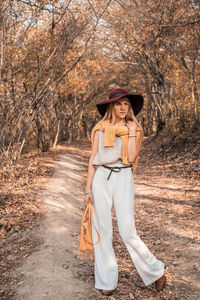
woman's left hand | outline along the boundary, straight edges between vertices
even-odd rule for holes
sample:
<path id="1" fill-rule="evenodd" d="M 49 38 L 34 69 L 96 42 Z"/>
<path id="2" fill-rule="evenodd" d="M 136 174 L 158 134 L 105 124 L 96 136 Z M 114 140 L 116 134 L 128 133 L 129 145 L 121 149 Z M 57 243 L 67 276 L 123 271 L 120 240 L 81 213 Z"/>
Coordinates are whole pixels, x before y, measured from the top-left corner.
<path id="1" fill-rule="evenodd" d="M 128 121 L 126 125 L 128 127 L 129 131 L 129 132 L 133 133 L 137 133 L 136 132 L 137 125 L 135 121 Z"/>

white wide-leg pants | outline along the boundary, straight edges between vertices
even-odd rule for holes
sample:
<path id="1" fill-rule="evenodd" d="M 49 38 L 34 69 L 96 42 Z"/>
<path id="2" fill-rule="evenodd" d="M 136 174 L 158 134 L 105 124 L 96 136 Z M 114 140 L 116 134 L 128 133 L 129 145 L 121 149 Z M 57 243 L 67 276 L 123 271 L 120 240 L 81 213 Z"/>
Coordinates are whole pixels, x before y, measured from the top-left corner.
<path id="1" fill-rule="evenodd" d="M 110 179 L 107 180 L 110 170 L 103 167 L 104 166 L 99 166 L 95 173 L 92 185 L 92 192 L 94 201 L 93 212 L 93 217 L 95 225 L 100 234 L 101 239 L 99 244 L 94 246 L 95 262 L 95 288 L 106 290 L 113 290 L 117 287 L 118 275 L 118 267 L 112 244 L 113 233 L 111 209 L 114 208 L 120 235 L 127 248 L 133 262 L 138 272 L 146 286 L 152 283 L 162 276 L 164 272 L 164 263 L 156 258 L 147 247 L 137 234 L 134 219 L 134 182 L 131 168 L 121 169 L 121 172 L 112 172 Z M 92 226 L 93 243 L 97 242 L 97 235 L 93 225 Z M 115 164 L 115 166 L 123 166 L 122 164 Z M 114 166 L 111 164 L 108 166 Z"/>

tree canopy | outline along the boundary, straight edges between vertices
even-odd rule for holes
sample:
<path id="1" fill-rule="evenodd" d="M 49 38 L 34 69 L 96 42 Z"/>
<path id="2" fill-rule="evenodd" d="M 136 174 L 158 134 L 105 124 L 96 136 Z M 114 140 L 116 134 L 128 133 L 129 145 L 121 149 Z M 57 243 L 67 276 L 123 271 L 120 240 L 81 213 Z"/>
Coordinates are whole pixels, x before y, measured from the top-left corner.
<path id="1" fill-rule="evenodd" d="M 109 0 L 105 1 L 91 0 L 56 0 L 50 1 L 40 0 L 0 0 L 0 33 L 1 37 L 0 58 L 0 100 L 1 135 L 0 142 L 1 156 L 5 164 L 17 161 L 22 151 L 28 151 L 34 147 L 45 151 L 60 141 L 89 138 L 91 128 L 99 118 L 94 105 L 99 101 L 106 98 L 111 89 L 117 87 L 123 87 L 132 92 L 144 94 L 145 100 L 144 108 L 139 118 L 146 135 L 166 129 L 173 136 L 185 136 L 189 133 L 199 130 L 199 121 L 200 63 L 199 59 L 200 45 L 200 20 L 199 16 L 200 4 L 197 0 L 170 1 L 158 0 Z"/>

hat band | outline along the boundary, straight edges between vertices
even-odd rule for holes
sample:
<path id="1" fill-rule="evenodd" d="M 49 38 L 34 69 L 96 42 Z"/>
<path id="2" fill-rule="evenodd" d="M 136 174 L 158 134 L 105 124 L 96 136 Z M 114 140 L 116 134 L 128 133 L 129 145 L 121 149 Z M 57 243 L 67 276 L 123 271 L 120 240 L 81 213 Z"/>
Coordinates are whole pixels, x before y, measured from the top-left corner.
<path id="1" fill-rule="evenodd" d="M 120 96 L 126 96 L 123 94 L 116 94 L 112 96 L 108 99 L 110 99 Z"/>

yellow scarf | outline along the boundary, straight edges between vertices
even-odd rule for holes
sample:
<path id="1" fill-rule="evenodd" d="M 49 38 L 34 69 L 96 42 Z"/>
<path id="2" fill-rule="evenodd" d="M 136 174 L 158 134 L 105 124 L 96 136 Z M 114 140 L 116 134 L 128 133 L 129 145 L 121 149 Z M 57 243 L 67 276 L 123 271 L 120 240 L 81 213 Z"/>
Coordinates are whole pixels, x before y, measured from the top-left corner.
<path id="1" fill-rule="evenodd" d="M 104 132 L 104 147 L 113 147 L 114 145 L 115 136 L 120 136 L 120 137 L 122 141 L 122 163 L 126 165 L 126 164 L 130 164 L 128 160 L 128 135 L 129 131 L 128 127 L 124 126 L 123 127 L 119 127 L 111 125 L 110 124 L 109 120 L 104 120 L 95 125 L 92 131 L 91 137 L 92 145 L 94 141 L 94 135 L 97 130 Z M 141 131 L 140 140 L 138 146 L 138 150 L 141 150 L 140 149 L 143 137 L 143 132 L 139 126 L 138 125 L 136 131 Z M 134 173 L 137 166 L 138 156 L 138 154 L 133 164 L 133 173 Z M 138 152 L 139 155 L 139 151 Z"/>

